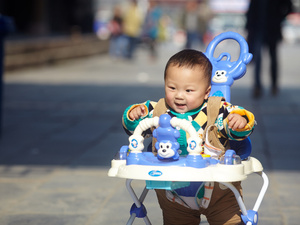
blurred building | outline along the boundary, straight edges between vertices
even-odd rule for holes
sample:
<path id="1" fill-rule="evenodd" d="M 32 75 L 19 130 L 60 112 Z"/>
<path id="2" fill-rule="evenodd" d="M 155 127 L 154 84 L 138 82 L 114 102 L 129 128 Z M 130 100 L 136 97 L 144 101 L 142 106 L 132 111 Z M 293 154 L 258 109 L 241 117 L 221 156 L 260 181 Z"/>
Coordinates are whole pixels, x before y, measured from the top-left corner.
<path id="1" fill-rule="evenodd" d="M 130 0 L 0 0 L 0 14 L 12 17 L 15 24 L 15 32 L 9 35 L 6 40 L 6 46 L 5 65 L 6 69 L 13 69 L 37 64 L 53 62 L 60 59 L 78 57 L 106 52 L 108 47 L 107 40 L 109 36 L 106 32 L 105 26 L 111 17 L 113 7 L 117 4 L 124 6 Z M 214 17 L 209 24 L 209 32 L 212 37 L 222 32 L 229 30 L 236 31 L 240 33 L 244 33 L 245 15 L 250 0 L 207 0 L 214 13 Z M 185 4 L 187 0 L 157 0 L 165 14 L 170 18 L 168 32 L 169 37 L 176 37 L 179 19 Z M 292 19 L 286 26 L 287 27 L 284 31 L 285 37 L 290 40 L 298 40 L 299 32 L 299 16 L 295 15 Z M 147 8 L 148 0 L 138 0 L 140 6 L 145 12 Z M 298 13 L 300 6 L 300 0 L 292 0 Z"/>
<path id="2" fill-rule="evenodd" d="M 103 52 L 107 51 L 107 43 L 103 43 L 103 40 L 99 40 L 93 31 L 94 15 L 94 6 L 95 0 L 21 0 L 0 0 L 0 14 L 11 17 L 14 21 L 15 31 L 6 37 L 5 48 L 5 69 L 16 69 L 21 67 L 53 62 L 57 60 L 84 56 Z"/>
<path id="3" fill-rule="evenodd" d="M 36 36 L 62 34 L 69 34 L 75 31 L 85 33 L 92 32 L 93 18 L 93 0 L 21 0 L 23 1 L 15 0 L 2 0 L 0 3 L 0 13 L 4 15 L 13 17 L 15 22 L 16 30 L 15 36 Z"/>

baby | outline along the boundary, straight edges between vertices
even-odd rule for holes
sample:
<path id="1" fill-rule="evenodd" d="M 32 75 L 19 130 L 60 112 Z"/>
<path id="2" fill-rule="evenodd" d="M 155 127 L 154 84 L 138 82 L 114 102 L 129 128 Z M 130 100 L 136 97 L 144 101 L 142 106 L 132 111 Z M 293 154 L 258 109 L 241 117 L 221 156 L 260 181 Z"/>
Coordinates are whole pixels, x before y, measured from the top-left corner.
<path id="1" fill-rule="evenodd" d="M 207 126 L 207 105 L 210 98 L 212 66 L 209 60 L 202 52 L 188 49 L 179 52 L 171 57 L 167 63 L 164 74 L 165 98 L 158 102 L 154 102 L 149 100 L 141 104 L 135 104 L 128 107 L 123 114 L 123 125 L 127 133 L 131 134 L 142 119 L 155 116 L 166 113 L 172 117 L 176 117 L 190 121 L 198 133 L 200 137 L 203 137 L 204 131 Z M 178 189 L 173 191 L 160 190 L 156 190 L 159 203 L 163 213 L 164 224 L 176 225 L 179 224 L 192 224 L 199 225 L 201 213 L 206 215 L 209 224 L 217 225 L 230 224 L 242 224 L 240 208 L 231 190 L 216 182 L 211 182 L 204 188 L 212 190 L 209 195 L 205 194 L 201 196 L 199 192 Z M 219 104 L 216 121 L 213 123 L 217 128 L 219 141 L 224 146 L 228 146 L 229 140 L 241 141 L 248 137 L 252 132 L 254 127 L 254 117 L 252 113 L 238 106 L 234 106 L 227 102 L 223 99 Z M 180 155 L 187 155 L 187 135 L 185 131 L 180 130 L 180 137 L 178 141 L 180 145 Z M 241 186 L 239 181 L 232 184 L 241 192 Z M 200 190 L 199 183 L 192 183 L 192 185 L 198 185 L 196 190 Z M 151 134 L 150 128 L 144 135 Z M 195 194 L 197 197 L 198 201 L 195 201 Z M 216 155 L 219 157 L 222 151 Z"/>

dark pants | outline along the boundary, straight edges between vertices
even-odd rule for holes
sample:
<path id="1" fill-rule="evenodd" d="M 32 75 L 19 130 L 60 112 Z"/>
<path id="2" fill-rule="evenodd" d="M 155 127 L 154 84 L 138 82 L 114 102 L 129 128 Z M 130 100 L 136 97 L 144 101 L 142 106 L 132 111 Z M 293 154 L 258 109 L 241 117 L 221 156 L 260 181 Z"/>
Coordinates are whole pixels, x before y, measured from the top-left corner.
<path id="1" fill-rule="evenodd" d="M 125 57 L 129 59 L 132 59 L 133 57 L 133 55 L 137 45 L 138 39 L 137 37 L 133 37 L 125 35 L 127 36 L 125 36 L 127 40 L 127 47 L 125 51 Z"/>
<path id="2" fill-rule="evenodd" d="M 197 32 L 193 32 L 187 31 L 187 38 L 185 46 L 185 48 L 189 49 L 194 48 L 196 44 L 201 44 L 199 43 L 203 44 L 202 43 L 201 35 Z"/>
<path id="3" fill-rule="evenodd" d="M 255 65 L 254 76 L 255 74 L 254 86 L 260 88 L 262 87 L 261 80 L 261 74 L 262 54 L 262 50 L 264 46 L 268 49 L 268 53 L 270 57 L 270 70 L 271 84 L 273 88 L 277 88 L 278 72 L 277 49 L 277 42 L 276 40 L 270 41 L 266 43 L 263 42 L 262 38 L 256 38 L 253 42 L 253 58 Z"/>

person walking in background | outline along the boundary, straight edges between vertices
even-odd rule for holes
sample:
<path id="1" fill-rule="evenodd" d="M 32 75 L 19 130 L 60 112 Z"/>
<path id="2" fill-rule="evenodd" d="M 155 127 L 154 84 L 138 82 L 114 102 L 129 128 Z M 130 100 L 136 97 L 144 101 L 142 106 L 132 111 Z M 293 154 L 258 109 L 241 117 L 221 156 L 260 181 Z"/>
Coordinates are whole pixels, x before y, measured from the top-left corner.
<path id="1" fill-rule="evenodd" d="M 282 40 L 281 25 L 286 16 L 292 11 L 292 5 L 291 0 L 251 0 L 248 11 L 246 15 L 247 19 L 246 28 L 248 32 L 248 36 L 247 39 L 249 46 L 250 51 L 253 55 L 253 59 L 255 67 L 254 70 L 254 81 L 253 98 L 260 98 L 263 93 L 263 88 L 261 80 L 262 49 L 265 45 L 268 49 L 270 57 L 270 64 L 271 86 L 271 94 L 275 97 L 278 93 L 278 68 L 277 49 L 278 43 Z"/>
<path id="2" fill-rule="evenodd" d="M 206 2 L 206 0 L 204 0 L 200 3 L 199 4 L 197 0 L 190 0 L 192 1 L 187 1 L 186 6 L 186 8 L 183 14 L 181 24 L 182 24 L 182 28 L 186 31 L 186 41 L 185 48 L 189 49 L 195 47 L 196 44 L 203 44 L 203 39 L 205 34 L 207 30 L 208 23 L 212 16 L 212 12 L 208 6 Z"/>
<path id="3" fill-rule="evenodd" d="M 208 3 L 209 0 L 201 0 L 199 4 L 199 29 L 200 39 L 201 43 L 205 45 L 209 43 L 207 42 L 210 42 L 209 38 L 208 29 L 210 20 L 213 18 L 214 14 Z"/>
<path id="4" fill-rule="evenodd" d="M 185 10 L 183 14 L 182 21 L 182 28 L 185 30 L 186 34 L 186 41 L 185 48 L 188 49 L 192 48 L 193 44 L 199 42 L 200 38 L 199 31 L 199 19 L 198 2 L 195 0 L 191 1 L 187 1 Z"/>
<path id="5" fill-rule="evenodd" d="M 156 48 L 159 31 L 160 22 L 162 15 L 161 9 L 158 7 L 156 2 L 152 0 L 149 0 L 149 5 L 146 16 L 144 21 L 142 35 L 143 41 L 149 46 L 151 58 L 154 59 L 157 57 L 157 52 Z"/>
<path id="6" fill-rule="evenodd" d="M 142 14 L 138 6 L 137 1 L 138 0 L 131 0 L 130 5 L 126 12 L 125 13 L 123 23 L 123 31 L 124 35 L 126 38 L 127 42 L 127 46 L 125 52 L 125 57 L 129 59 L 133 58 L 134 51 L 136 47 L 137 42 L 141 32 L 141 28 L 143 20 Z"/>
<path id="7" fill-rule="evenodd" d="M 114 9 L 113 16 L 111 20 L 108 25 L 108 26 L 110 33 L 110 43 L 109 50 L 110 56 L 115 58 L 119 58 L 123 56 L 123 26 L 123 20 L 121 10 L 119 6 L 115 6 Z"/>

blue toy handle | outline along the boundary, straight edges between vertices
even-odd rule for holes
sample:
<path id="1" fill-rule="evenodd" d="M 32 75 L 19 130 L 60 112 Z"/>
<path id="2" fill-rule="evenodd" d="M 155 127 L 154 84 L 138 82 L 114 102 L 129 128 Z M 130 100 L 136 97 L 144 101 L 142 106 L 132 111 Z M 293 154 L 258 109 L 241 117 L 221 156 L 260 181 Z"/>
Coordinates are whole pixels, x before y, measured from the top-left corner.
<path id="1" fill-rule="evenodd" d="M 205 54 L 211 62 L 213 67 L 211 85 L 212 83 L 212 88 L 210 96 L 220 96 L 225 97 L 226 101 L 230 103 L 230 88 L 234 81 L 242 77 L 246 72 L 246 65 L 251 61 L 253 56 L 249 52 L 249 48 L 247 43 L 245 39 L 238 33 L 229 31 L 221 34 L 217 36 L 211 41 L 207 47 Z M 231 55 L 226 52 L 222 53 L 215 59 L 214 54 L 216 48 L 218 44 L 227 39 L 232 39 L 238 42 L 240 46 L 240 53 L 239 57 L 237 61 L 231 62 Z M 225 61 L 221 59 L 226 58 Z"/>
<path id="2" fill-rule="evenodd" d="M 238 62 L 243 61 L 241 62 L 248 63 L 252 60 L 252 55 L 253 54 L 249 53 L 249 48 L 247 43 L 245 39 L 239 34 L 235 32 L 229 31 L 220 34 L 213 39 L 209 44 L 206 49 L 205 55 L 211 60 L 219 61 L 221 60 L 218 56 L 217 60 L 213 55 L 216 48 L 219 43 L 227 39 L 232 39 L 238 42 L 240 46 L 240 55 L 238 60 L 236 61 Z M 228 55 L 230 56 L 230 54 L 228 53 L 222 53 Z"/>

